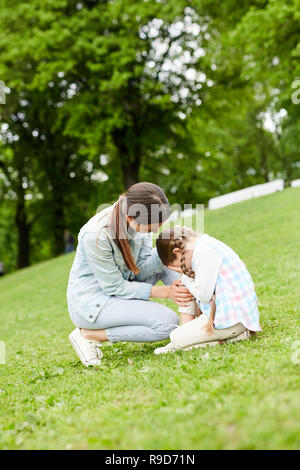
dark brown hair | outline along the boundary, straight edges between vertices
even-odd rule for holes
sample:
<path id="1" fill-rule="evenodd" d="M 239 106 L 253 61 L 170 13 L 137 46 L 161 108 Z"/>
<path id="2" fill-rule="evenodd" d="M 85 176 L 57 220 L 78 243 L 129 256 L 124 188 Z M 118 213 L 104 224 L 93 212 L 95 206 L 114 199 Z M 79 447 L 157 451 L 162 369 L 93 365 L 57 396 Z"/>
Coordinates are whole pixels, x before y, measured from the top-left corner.
<path id="1" fill-rule="evenodd" d="M 163 190 L 158 186 L 154 184 L 146 182 L 142 182 L 134 185 L 129 188 L 126 193 L 122 194 L 116 204 L 112 216 L 112 222 L 113 238 L 120 250 L 124 259 L 126 265 L 136 276 L 140 271 L 137 267 L 133 257 L 127 236 L 128 232 L 126 215 L 132 217 L 138 224 L 149 225 L 164 222 L 171 214 L 169 202 Z"/>
<path id="2" fill-rule="evenodd" d="M 177 226 L 171 229 L 163 231 L 158 238 L 156 242 L 157 251 L 160 258 L 163 264 L 167 266 L 175 260 L 176 256 L 173 251 L 174 249 L 179 248 L 181 251 L 181 268 L 184 274 L 185 274 L 192 278 L 195 278 L 195 274 L 193 270 L 186 268 L 185 255 L 186 240 L 196 236 L 196 233 L 190 229 L 186 227 Z"/>
<path id="3" fill-rule="evenodd" d="M 174 252 L 174 249 L 179 248 L 181 251 L 181 268 L 183 273 L 192 278 L 195 278 L 195 272 L 191 268 L 187 268 L 185 259 L 186 247 L 186 241 L 196 236 L 197 236 L 195 232 L 189 228 L 180 226 L 177 226 L 173 228 L 162 232 L 156 241 L 156 245 L 158 254 L 163 264 L 167 266 L 173 262 L 177 258 Z M 210 333 L 213 331 L 215 314 L 216 309 L 215 299 L 213 295 L 211 302 L 211 309 L 209 321 L 205 327 L 206 331 Z"/>

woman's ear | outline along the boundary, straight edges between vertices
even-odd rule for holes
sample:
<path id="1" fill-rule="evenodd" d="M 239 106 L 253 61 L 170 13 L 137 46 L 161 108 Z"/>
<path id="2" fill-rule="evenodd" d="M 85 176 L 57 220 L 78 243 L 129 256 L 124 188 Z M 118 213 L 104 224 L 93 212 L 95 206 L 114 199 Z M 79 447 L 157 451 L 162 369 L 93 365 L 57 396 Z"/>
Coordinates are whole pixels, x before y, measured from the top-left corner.
<path id="1" fill-rule="evenodd" d="M 173 251 L 173 252 L 175 255 L 180 254 L 181 254 L 181 250 L 179 248 L 175 248 Z"/>

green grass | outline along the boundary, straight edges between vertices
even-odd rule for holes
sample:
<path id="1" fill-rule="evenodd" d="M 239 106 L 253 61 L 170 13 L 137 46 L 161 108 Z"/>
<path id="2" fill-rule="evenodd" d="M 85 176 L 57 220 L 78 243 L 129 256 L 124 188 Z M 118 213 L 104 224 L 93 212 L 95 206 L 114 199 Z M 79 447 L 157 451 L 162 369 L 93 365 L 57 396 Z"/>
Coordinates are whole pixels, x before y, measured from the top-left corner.
<path id="1" fill-rule="evenodd" d="M 10 275 L 0 280 L 0 339 L 7 344 L 7 364 L 0 366 L 0 449 L 277 449 L 295 449 L 300 447 L 300 408 L 299 379 L 300 365 L 292 360 L 293 342 L 300 339 L 299 329 L 300 291 L 300 238 L 299 189 L 288 189 L 283 192 L 205 213 L 205 231 L 229 244 L 246 263 L 254 279 L 259 300 L 263 332 L 248 342 L 218 346 L 209 350 L 197 350 L 160 357 L 153 356 L 154 347 L 166 343 L 146 344 L 105 344 L 103 364 L 96 370 L 83 368 L 68 341 L 68 334 L 74 327 L 68 317 L 65 292 L 73 255 L 65 255 Z"/>

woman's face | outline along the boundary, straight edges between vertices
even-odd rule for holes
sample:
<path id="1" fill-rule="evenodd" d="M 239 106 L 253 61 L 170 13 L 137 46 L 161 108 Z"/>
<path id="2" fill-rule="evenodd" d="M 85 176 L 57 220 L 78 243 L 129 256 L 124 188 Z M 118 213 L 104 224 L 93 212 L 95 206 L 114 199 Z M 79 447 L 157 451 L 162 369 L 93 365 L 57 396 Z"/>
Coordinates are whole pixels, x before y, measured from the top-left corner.
<path id="1" fill-rule="evenodd" d="M 158 233 L 160 226 L 161 228 L 162 223 L 148 224 L 147 225 L 136 223 L 134 219 L 131 217 L 127 216 L 127 221 L 131 228 L 137 232 L 144 233 L 150 233 L 150 232 L 154 233 Z"/>

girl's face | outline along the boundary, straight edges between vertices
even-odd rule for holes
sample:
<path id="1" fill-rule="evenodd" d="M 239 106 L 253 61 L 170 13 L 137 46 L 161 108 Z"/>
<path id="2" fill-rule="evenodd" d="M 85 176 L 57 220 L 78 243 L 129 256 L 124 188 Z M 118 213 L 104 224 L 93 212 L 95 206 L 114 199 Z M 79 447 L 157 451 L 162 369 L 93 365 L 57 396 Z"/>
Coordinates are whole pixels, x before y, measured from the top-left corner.
<path id="1" fill-rule="evenodd" d="M 171 263 L 169 263 L 169 266 L 176 267 L 181 267 L 181 250 L 179 248 L 175 248 L 173 251 L 173 253 L 176 257 L 177 258 L 173 259 Z"/>
<path id="2" fill-rule="evenodd" d="M 191 266 L 192 257 L 196 239 L 196 237 L 192 237 L 194 238 L 189 239 L 185 247 L 185 260 L 186 266 Z M 168 266 L 176 268 L 181 268 L 182 254 L 181 250 L 178 248 L 173 249 L 173 253 L 176 257 Z"/>

